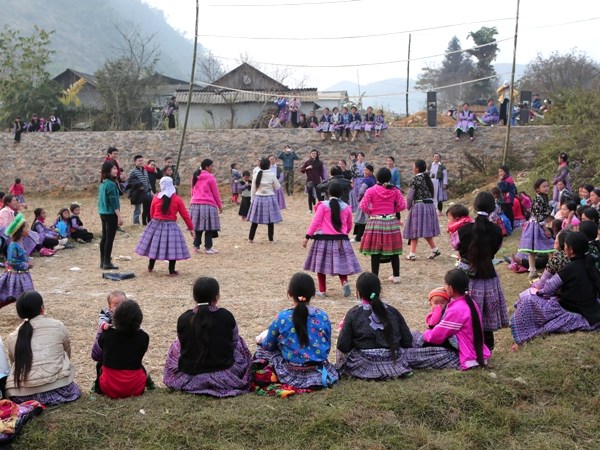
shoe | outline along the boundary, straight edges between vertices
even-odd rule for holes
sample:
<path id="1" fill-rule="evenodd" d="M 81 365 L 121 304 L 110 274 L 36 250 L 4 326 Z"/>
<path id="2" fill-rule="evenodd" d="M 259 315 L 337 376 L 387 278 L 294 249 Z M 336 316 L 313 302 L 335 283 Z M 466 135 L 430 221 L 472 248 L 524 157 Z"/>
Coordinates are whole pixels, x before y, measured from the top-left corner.
<path id="1" fill-rule="evenodd" d="M 76 247 L 74 245 L 70 243 L 67 243 L 64 245 L 64 249 L 72 249 Z"/>
<path id="2" fill-rule="evenodd" d="M 400 276 L 396 277 L 392 275 L 393 276 L 388 277 L 388 280 L 392 282 L 394 284 L 400 284 Z"/>
<path id="3" fill-rule="evenodd" d="M 406 259 L 411 261 L 415 261 L 416 259 L 416 255 L 414 254 L 410 254 L 406 256 Z"/>
<path id="4" fill-rule="evenodd" d="M 207 249 L 205 250 L 205 254 L 216 254 L 219 252 L 215 250 L 211 248 L 212 249 Z"/>
<path id="5" fill-rule="evenodd" d="M 147 270 L 150 274 L 151 273 L 153 272 L 153 268 L 148 267 Z"/>
<path id="6" fill-rule="evenodd" d="M 455 141 L 459 142 L 458 141 L 461 139 L 459 137 L 455 137 Z"/>
<path id="7" fill-rule="evenodd" d="M 170 272 L 169 275 L 171 277 L 176 277 L 180 274 L 179 273 L 178 271 L 173 271 L 175 272 Z"/>
<path id="8" fill-rule="evenodd" d="M 343 294 L 346 298 L 351 296 L 351 287 L 349 283 L 347 282 L 345 283 L 344 283 L 342 287 L 343 291 Z"/>
<path id="9" fill-rule="evenodd" d="M 248 243 L 251 244 L 255 243 L 254 242 L 253 240 L 249 239 L 248 238 Z"/>
<path id="10" fill-rule="evenodd" d="M 349 240 L 351 241 L 349 242 L 353 243 L 357 243 L 358 241 L 354 238 L 353 238 Z"/>
<path id="11" fill-rule="evenodd" d="M 119 268 L 120 267 L 113 265 L 115 264 L 109 263 L 107 264 L 103 264 L 102 269 L 105 270 L 118 270 Z"/>
<path id="12" fill-rule="evenodd" d="M 119 227 L 118 226 L 117 231 L 125 233 L 124 232 L 126 231 L 123 227 Z"/>
<path id="13" fill-rule="evenodd" d="M 317 291 L 316 294 L 317 297 L 323 298 L 327 297 L 327 296 L 326 292 Z"/>
<path id="14" fill-rule="evenodd" d="M 194 253 L 201 253 L 201 252 L 200 248 L 196 247 L 194 247 L 193 250 Z"/>
<path id="15" fill-rule="evenodd" d="M 55 251 L 47 248 L 41 248 L 39 252 L 40 256 L 45 257 L 49 257 L 54 255 L 55 253 Z"/>
<path id="16" fill-rule="evenodd" d="M 77 241 L 77 243 L 82 244 L 86 244 L 87 242 L 80 238 L 78 238 Z"/>
<path id="17" fill-rule="evenodd" d="M 53 249 L 54 250 L 56 251 L 61 250 L 67 248 L 64 246 L 59 244 L 59 245 L 54 246 Z"/>
<path id="18" fill-rule="evenodd" d="M 435 258 L 441 255 L 441 251 L 439 249 L 435 249 L 437 250 L 431 252 L 431 254 L 426 258 L 431 260 Z"/>
<path id="19" fill-rule="evenodd" d="M 474 141 L 474 137 L 470 137 L 470 140 L 471 142 Z"/>
<path id="20" fill-rule="evenodd" d="M 59 245 L 64 246 L 68 243 L 68 238 L 63 238 L 58 240 Z"/>
<path id="21" fill-rule="evenodd" d="M 533 271 L 535 272 L 529 272 L 528 278 L 531 280 L 532 280 L 539 277 L 538 273 L 536 272 L 538 271 Z"/>
<path id="22" fill-rule="evenodd" d="M 511 258 L 507 256 L 504 256 L 503 258 L 505 262 L 508 262 L 506 263 L 511 264 L 513 262 Z"/>

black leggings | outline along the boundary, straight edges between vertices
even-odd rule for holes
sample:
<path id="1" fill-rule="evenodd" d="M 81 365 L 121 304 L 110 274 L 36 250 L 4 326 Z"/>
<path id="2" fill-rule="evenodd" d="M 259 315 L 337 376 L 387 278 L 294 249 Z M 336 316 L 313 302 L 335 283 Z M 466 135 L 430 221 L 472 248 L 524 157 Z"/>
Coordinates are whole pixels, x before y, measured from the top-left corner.
<path id="1" fill-rule="evenodd" d="M 45 248 L 52 249 L 56 246 L 60 244 L 59 243 L 57 239 L 49 237 L 45 237 L 41 245 Z"/>
<path id="2" fill-rule="evenodd" d="M 371 256 L 371 272 L 376 275 L 379 275 L 379 268 L 381 261 L 382 254 L 375 254 Z M 389 257 L 391 262 L 392 268 L 392 272 L 394 277 L 399 277 L 400 273 L 400 266 L 399 255 L 393 255 Z"/>
<path id="3" fill-rule="evenodd" d="M 249 240 L 252 241 L 254 240 L 256 232 L 258 225 L 258 223 L 252 223 L 250 229 L 249 236 Z M 267 223 L 268 231 L 268 240 L 272 242 L 274 237 L 274 225 L 273 223 L 269 223 L 268 225 Z"/>
<path id="4" fill-rule="evenodd" d="M 514 229 L 514 215 L 512 207 L 512 204 L 506 203 L 502 203 L 501 206 L 502 211 L 506 216 L 508 218 L 511 225 Z"/>
<path id="5" fill-rule="evenodd" d="M 114 241 L 118 227 L 118 219 L 116 214 L 101 214 L 102 230 L 102 236 L 99 244 L 101 261 L 102 264 L 111 264 L 111 258 Z"/>
<path id="6" fill-rule="evenodd" d="M 317 201 L 315 197 L 315 191 L 314 187 L 308 187 L 307 185 L 308 201 L 308 205 L 309 211 L 313 212 L 313 207 L 316 203 Z"/>
<path id="7" fill-rule="evenodd" d="M 175 270 L 176 260 L 170 260 L 168 261 L 169 267 L 169 273 L 171 274 L 175 273 Z M 156 262 L 156 259 L 149 259 L 148 268 L 149 270 L 153 270 Z"/>
<path id="8" fill-rule="evenodd" d="M 360 242 L 364 233 L 366 226 L 366 224 L 355 223 L 354 228 L 355 240 L 356 242 Z"/>

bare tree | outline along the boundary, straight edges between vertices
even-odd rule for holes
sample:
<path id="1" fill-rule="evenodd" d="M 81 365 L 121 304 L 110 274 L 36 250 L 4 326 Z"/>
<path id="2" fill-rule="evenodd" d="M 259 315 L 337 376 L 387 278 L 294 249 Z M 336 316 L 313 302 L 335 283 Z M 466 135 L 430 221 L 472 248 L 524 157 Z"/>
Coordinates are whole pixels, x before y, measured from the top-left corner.
<path id="1" fill-rule="evenodd" d="M 219 60 L 214 55 L 209 49 L 198 56 L 197 66 L 198 76 L 199 80 L 208 83 L 212 83 L 226 74 L 226 70 Z"/>

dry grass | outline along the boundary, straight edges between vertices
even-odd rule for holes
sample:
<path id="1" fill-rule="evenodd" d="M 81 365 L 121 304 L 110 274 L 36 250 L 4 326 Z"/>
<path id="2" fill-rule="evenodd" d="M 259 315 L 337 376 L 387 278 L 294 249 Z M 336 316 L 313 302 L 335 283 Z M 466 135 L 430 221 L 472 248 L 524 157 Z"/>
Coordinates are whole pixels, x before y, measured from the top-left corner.
<path id="1" fill-rule="evenodd" d="M 113 401 L 87 393 L 95 376 L 94 365 L 89 356 L 99 310 L 104 306 L 107 292 L 119 288 L 138 301 L 144 312 L 143 326 L 150 335 L 150 348 L 143 362 L 160 387 L 165 354 L 176 333 L 176 318 L 192 305 L 191 286 L 197 275 L 215 276 L 221 284 L 221 305 L 234 313 L 244 338 L 253 350 L 254 339 L 280 310 L 291 305 L 285 294 L 289 276 L 302 268 L 306 252 L 300 244 L 310 221 L 304 195 L 296 194 L 283 214 L 284 222 L 276 226 L 275 245 L 267 243 L 265 227 L 260 227 L 254 245 L 247 244 L 248 223 L 239 220 L 236 207 L 227 207 L 222 216 L 222 231 L 215 243 L 219 255 L 194 254 L 191 260 L 178 263 L 179 277 L 169 278 L 165 264 L 158 264 L 153 274 L 146 272 L 147 260 L 132 253 L 143 228 L 130 225 L 132 207 L 124 205 L 126 232 L 117 234 L 114 256 L 130 256 L 132 261 L 115 261 L 123 271 L 135 271 L 137 278 L 119 282 L 103 280 L 99 268 L 97 241 L 60 252 L 53 258 L 36 258 L 32 274 L 36 288 L 43 293 L 48 315 L 63 321 L 70 333 L 78 383 L 86 394 L 75 403 L 50 409 L 27 425 L 17 443 L 24 448 L 105 448 L 109 449 L 166 448 L 346 448 L 369 449 L 402 448 L 597 448 L 600 443 L 598 428 L 600 335 L 580 334 L 539 339 L 516 354 L 508 353 L 512 340 L 508 329 L 497 332 L 497 346 L 489 370 L 464 373 L 457 371 L 418 372 L 412 379 L 378 383 L 345 380 L 333 389 L 286 400 L 248 395 L 233 399 L 219 400 L 175 393 L 159 388 L 138 398 Z M 442 283 L 444 273 L 454 265 L 446 233 L 437 240 L 444 254 L 432 261 L 425 260 L 428 250 L 422 241 L 419 245 L 417 262 L 401 261 L 401 285 L 384 284 L 384 299 L 401 311 L 412 329 L 422 329 L 428 308 L 427 292 Z M 97 233 L 100 223 L 95 213 L 95 198 L 48 197 L 28 200 L 31 207 L 42 206 L 52 213 L 73 200 L 83 204 L 82 218 L 89 229 Z M 314 300 L 314 304 L 326 310 L 335 326 L 357 299 L 343 299 L 338 280 L 330 279 L 330 298 Z M 498 266 L 510 309 L 518 293 L 528 285 L 526 276 L 508 272 L 504 263 Z M 20 323 L 12 305 L 1 310 L 0 332 L 4 337 Z M 516 246 L 518 235 L 508 238 L 500 256 Z M 387 279 L 392 268 L 383 265 L 380 278 Z M 369 270 L 369 259 L 358 255 L 364 270 Z"/>

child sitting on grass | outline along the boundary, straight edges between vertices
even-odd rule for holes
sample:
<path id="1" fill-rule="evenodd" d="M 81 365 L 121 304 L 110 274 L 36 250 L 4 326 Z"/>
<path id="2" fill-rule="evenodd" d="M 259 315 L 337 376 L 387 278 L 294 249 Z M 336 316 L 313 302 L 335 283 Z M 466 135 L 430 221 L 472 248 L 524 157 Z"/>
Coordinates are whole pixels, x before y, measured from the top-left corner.
<path id="1" fill-rule="evenodd" d="M 69 219 L 70 231 L 71 237 L 79 243 L 90 243 L 93 239 L 93 234 L 83 227 L 83 223 L 80 218 L 81 209 L 80 205 L 76 203 L 72 203 L 69 208 L 71 214 Z"/>

